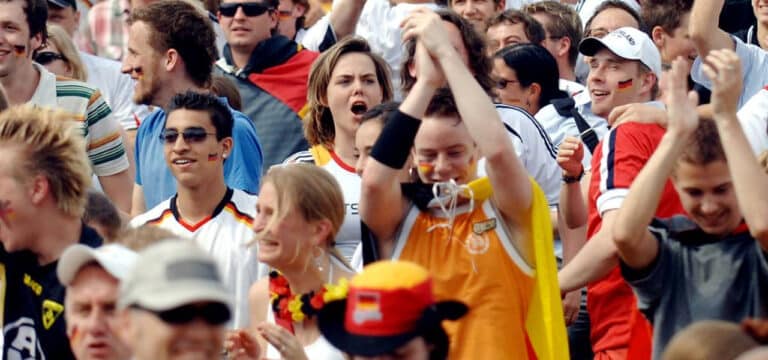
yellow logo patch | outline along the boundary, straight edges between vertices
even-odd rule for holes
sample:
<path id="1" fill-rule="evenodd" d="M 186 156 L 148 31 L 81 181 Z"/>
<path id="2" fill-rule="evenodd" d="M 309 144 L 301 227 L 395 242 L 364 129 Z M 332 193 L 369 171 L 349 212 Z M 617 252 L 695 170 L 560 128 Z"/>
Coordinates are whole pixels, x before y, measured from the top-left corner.
<path id="1" fill-rule="evenodd" d="M 60 316 L 64 309 L 63 305 L 51 300 L 45 299 L 42 304 L 42 319 L 45 330 L 49 330 L 59 316 Z"/>

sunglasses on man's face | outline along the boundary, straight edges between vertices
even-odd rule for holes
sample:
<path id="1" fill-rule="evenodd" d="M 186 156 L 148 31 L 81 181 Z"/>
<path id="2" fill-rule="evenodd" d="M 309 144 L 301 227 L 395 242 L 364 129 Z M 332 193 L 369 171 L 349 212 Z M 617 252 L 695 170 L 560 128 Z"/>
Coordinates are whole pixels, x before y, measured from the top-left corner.
<path id="1" fill-rule="evenodd" d="M 242 8 L 243 12 L 246 16 L 251 17 L 259 16 L 271 9 L 270 7 L 263 3 L 259 2 L 243 2 L 239 3 L 224 3 L 220 5 L 219 10 L 221 15 L 227 17 L 234 17 L 238 9 L 238 8 Z"/>
<path id="2" fill-rule="evenodd" d="M 160 136 L 160 140 L 166 144 L 175 144 L 180 134 L 183 138 L 187 143 L 200 143 L 204 141 L 207 137 L 211 135 L 215 135 L 215 133 L 208 133 L 204 128 L 200 127 L 190 127 L 185 129 L 180 133 L 177 129 L 173 128 L 168 128 L 164 129 Z"/>
<path id="3" fill-rule="evenodd" d="M 47 65 L 51 63 L 56 60 L 61 60 L 66 61 L 66 59 L 60 54 L 54 52 L 48 51 L 40 52 L 35 55 L 33 59 L 36 62 L 41 65 Z"/>
<path id="4" fill-rule="evenodd" d="M 206 322 L 207 324 L 215 326 L 222 325 L 229 321 L 231 314 L 229 309 L 225 304 L 210 302 L 211 303 L 185 305 L 165 311 L 156 311 L 147 309 L 140 306 L 133 307 L 152 313 L 166 323 L 174 325 L 182 325 L 187 324 L 199 318 Z"/>

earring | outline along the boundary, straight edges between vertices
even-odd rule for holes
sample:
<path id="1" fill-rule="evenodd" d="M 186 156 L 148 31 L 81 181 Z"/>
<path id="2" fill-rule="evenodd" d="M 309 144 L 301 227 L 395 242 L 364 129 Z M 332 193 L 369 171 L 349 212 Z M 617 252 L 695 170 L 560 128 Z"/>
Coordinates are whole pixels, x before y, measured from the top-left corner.
<path id="1" fill-rule="evenodd" d="M 314 262 L 316 269 L 317 267 L 318 272 L 324 272 L 323 261 L 325 257 L 325 251 L 321 248 L 316 246 L 313 250 L 313 254 L 317 254 L 317 250 L 319 250 L 319 254 L 318 255 L 314 255 Z"/>

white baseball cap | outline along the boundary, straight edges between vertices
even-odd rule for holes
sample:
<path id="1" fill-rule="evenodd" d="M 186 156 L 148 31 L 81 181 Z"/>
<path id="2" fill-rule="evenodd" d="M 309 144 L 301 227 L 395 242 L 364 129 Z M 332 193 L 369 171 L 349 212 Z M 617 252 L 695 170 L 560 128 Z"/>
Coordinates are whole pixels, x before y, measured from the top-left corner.
<path id="1" fill-rule="evenodd" d="M 605 48 L 621 58 L 640 61 L 642 63 L 655 73 L 657 79 L 660 79 L 662 71 L 661 58 L 659 51 L 647 34 L 635 28 L 629 27 L 623 27 L 609 33 L 602 38 L 593 37 L 585 38 L 579 45 L 579 52 L 584 55 L 589 56 L 593 56 L 600 50 Z"/>
<path id="2" fill-rule="evenodd" d="M 64 286 L 68 286 L 75 277 L 82 267 L 90 263 L 95 262 L 111 275 L 121 281 L 125 279 L 132 269 L 138 257 L 137 253 L 119 244 L 110 244 L 95 248 L 80 244 L 76 244 L 67 248 L 62 255 L 57 266 L 57 274 L 60 281 Z"/>

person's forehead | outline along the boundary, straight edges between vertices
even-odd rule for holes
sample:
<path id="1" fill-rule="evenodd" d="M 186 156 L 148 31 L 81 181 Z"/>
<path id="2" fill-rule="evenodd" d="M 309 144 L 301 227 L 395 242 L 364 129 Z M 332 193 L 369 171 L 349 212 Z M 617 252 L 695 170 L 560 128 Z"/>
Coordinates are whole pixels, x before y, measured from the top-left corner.
<path id="1" fill-rule="evenodd" d="M 77 272 L 72 280 L 69 287 L 76 288 L 81 285 L 87 283 L 97 283 L 117 286 L 120 281 L 104 269 L 100 264 L 95 261 L 92 261 L 82 266 Z"/>
<path id="2" fill-rule="evenodd" d="M 172 127 L 173 123 L 192 124 L 203 126 L 213 126 L 210 114 L 204 110 L 182 109 L 184 108 L 171 111 L 167 116 L 166 127 Z"/>
<path id="3" fill-rule="evenodd" d="M 631 60 L 623 58 L 617 55 L 608 49 L 608 48 L 602 47 L 592 58 L 599 61 L 606 61 L 616 63 L 623 63 L 636 62 L 636 60 Z"/>
<path id="4" fill-rule="evenodd" d="M 10 21 L 18 23 L 26 23 L 26 15 L 25 10 L 26 6 L 24 1 L 19 0 L 13 0 L 9 1 L 0 1 L 0 20 L 4 22 Z"/>
<path id="5" fill-rule="evenodd" d="M 595 15 L 590 25 L 590 29 L 596 29 L 600 28 L 608 31 L 612 31 L 622 27 L 633 27 L 637 28 L 639 25 L 634 17 L 624 9 L 616 8 L 608 8 Z"/>

